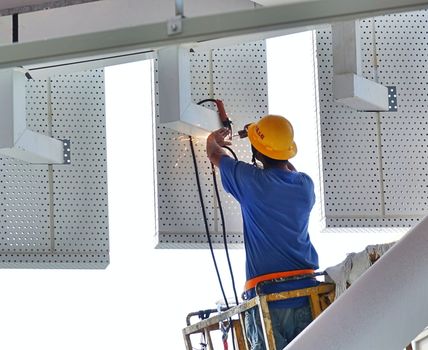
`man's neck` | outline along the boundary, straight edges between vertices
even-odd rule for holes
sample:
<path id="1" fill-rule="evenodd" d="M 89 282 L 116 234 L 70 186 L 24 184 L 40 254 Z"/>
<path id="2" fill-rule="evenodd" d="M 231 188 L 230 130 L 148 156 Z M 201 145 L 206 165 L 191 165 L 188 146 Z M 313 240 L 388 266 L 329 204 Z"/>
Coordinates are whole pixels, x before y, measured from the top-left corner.
<path id="1" fill-rule="evenodd" d="M 281 169 L 285 171 L 290 171 L 287 165 L 288 165 L 286 161 L 284 164 L 276 165 L 274 165 L 268 164 L 264 162 L 262 162 L 263 166 L 263 169 L 267 170 L 268 169 Z"/>

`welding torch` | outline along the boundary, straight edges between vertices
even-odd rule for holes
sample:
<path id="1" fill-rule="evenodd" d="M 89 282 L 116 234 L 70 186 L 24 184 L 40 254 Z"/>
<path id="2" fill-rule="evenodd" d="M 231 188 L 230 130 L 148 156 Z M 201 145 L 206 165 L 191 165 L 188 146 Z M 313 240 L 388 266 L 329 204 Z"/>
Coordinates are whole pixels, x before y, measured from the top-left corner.
<path id="1" fill-rule="evenodd" d="M 243 129 L 238 131 L 237 134 L 234 134 L 233 137 L 238 137 L 242 139 L 248 137 L 248 127 L 253 123 L 248 123 L 250 124 L 246 124 Z"/>

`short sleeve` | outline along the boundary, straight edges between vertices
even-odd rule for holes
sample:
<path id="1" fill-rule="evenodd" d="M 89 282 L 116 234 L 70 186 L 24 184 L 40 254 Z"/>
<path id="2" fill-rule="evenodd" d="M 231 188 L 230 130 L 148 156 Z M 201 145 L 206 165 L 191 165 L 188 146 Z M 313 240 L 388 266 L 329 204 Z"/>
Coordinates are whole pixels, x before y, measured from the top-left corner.
<path id="1" fill-rule="evenodd" d="M 316 197 L 315 199 L 314 184 L 310 176 L 305 173 L 302 173 L 301 171 L 300 175 L 302 179 L 303 183 L 307 189 L 309 197 L 311 201 L 311 205 L 312 207 L 315 203 Z"/>
<path id="2" fill-rule="evenodd" d="M 249 179 L 250 173 L 253 167 L 246 163 L 239 161 L 235 160 L 228 156 L 223 156 L 220 161 L 219 167 L 221 176 L 222 184 L 226 192 L 230 193 L 233 197 L 239 201 L 241 201 L 245 193 L 245 179 Z"/>

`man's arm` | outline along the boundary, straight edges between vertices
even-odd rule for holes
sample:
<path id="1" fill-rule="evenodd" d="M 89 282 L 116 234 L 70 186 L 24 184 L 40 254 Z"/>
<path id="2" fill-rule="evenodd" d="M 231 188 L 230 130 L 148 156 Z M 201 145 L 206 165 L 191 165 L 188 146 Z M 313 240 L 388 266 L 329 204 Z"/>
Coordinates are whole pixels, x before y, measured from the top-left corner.
<path id="1" fill-rule="evenodd" d="M 213 132 L 208 136 L 206 145 L 206 149 L 207 155 L 209 159 L 214 165 L 218 167 L 220 163 L 221 158 L 228 155 L 222 147 L 222 146 L 231 145 L 231 142 L 224 140 L 229 135 L 230 131 L 226 128 L 223 128 Z"/>

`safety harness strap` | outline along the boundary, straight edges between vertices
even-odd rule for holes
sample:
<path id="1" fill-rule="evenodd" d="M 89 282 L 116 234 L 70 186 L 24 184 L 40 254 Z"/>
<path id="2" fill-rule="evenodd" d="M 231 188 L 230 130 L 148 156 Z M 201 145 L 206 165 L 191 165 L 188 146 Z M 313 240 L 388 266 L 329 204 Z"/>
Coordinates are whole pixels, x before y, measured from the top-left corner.
<path id="1" fill-rule="evenodd" d="M 256 285 L 261 282 L 269 280 L 284 278 L 297 276 L 302 275 L 309 275 L 314 273 L 315 271 L 312 269 L 305 269 L 303 270 L 297 270 L 278 272 L 266 274 L 258 276 L 246 281 L 245 286 L 245 291 L 255 288 Z"/>

